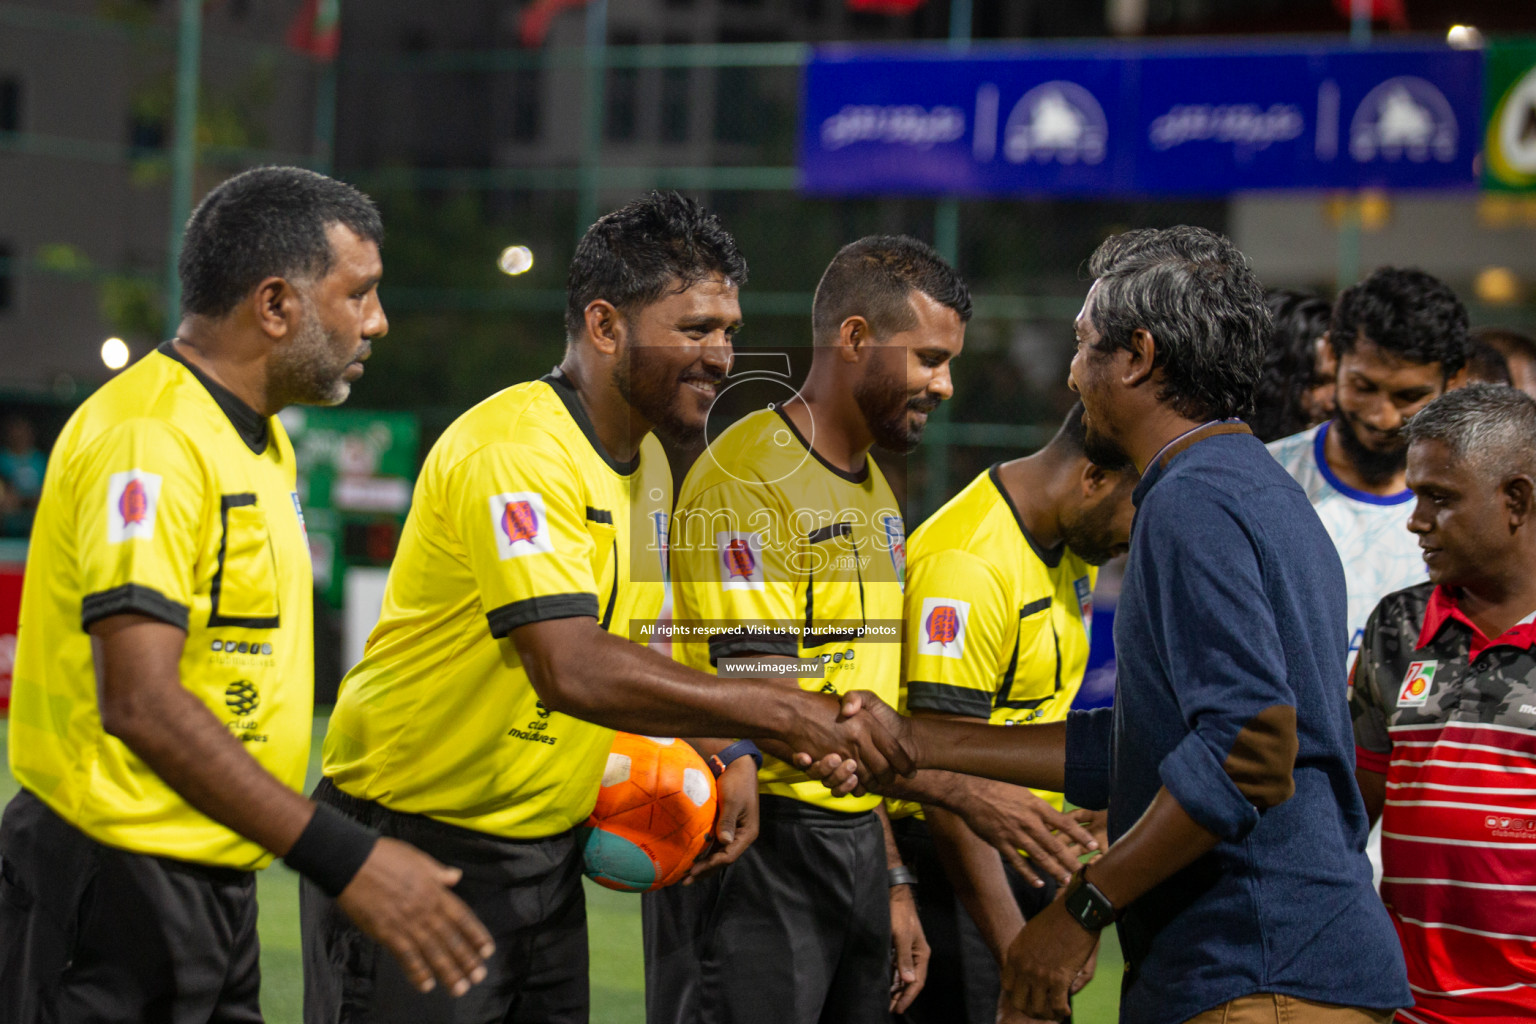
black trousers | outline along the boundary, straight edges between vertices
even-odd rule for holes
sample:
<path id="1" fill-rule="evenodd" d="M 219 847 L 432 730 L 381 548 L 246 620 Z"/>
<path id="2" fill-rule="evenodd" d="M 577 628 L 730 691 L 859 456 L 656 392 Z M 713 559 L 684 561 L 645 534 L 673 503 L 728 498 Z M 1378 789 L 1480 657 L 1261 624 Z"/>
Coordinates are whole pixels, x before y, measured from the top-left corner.
<path id="1" fill-rule="evenodd" d="M 318 785 L 313 797 L 393 838 L 409 843 L 443 863 L 464 871 L 455 891 L 491 933 L 497 949 L 486 965 L 489 977 L 460 998 L 451 998 L 440 984 L 425 996 L 411 985 L 390 953 L 356 928 L 337 904 L 306 879 L 301 885 L 301 918 L 305 979 L 304 1014 L 306 1024 L 585 1024 L 589 1016 L 588 954 L 585 901 L 581 883 L 581 856 L 572 831 L 541 840 L 508 840 L 389 809 L 348 796 L 326 779 Z"/>
<path id="2" fill-rule="evenodd" d="M 903 1024 L 994 1024 L 1001 987 L 999 969 L 977 926 L 952 887 L 938 857 L 927 822 L 911 816 L 892 823 L 904 863 L 916 872 L 920 881 L 915 889 L 920 919 L 932 952 L 926 985 L 912 1005 L 896 1019 Z M 1048 876 L 1044 887 L 1034 887 L 1005 862 L 1004 870 L 1014 897 L 1026 921 L 1051 903 L 1058 884 Z"/>
<path id="3" fill-rule="evenodd" d="M 852 815 L 818 808 L 792 799 L 765 795 L 761 799 L 761 834 L 737 862 L 691 886 L 667 888 L 642 896 L 648 1024 L 887 1024 L 892 973 L 889 898 L 883 835 L 879 819 L 871 812 Z"/>
<path id="4" fill-rule="evenodd" d="M 25 789 L 7 805 L 0 826 L 0 1024 L 260 1024 L 260 973 L 254 874 L 250 872 L 204 866 L 125 851 L 100 844 L 65 821 Z"/>

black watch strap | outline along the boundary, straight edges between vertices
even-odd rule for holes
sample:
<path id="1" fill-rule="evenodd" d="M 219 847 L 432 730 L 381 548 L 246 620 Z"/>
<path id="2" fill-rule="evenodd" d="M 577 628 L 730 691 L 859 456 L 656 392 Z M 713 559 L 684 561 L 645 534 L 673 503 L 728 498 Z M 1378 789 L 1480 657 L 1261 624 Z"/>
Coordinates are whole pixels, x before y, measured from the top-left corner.
<path id="1" fill-rule="evenodd" d="M 1080 870 L 1070 885 L 1065 898 L 1065 907 L 1070 916 L 1089 932 L 1097 933 L 1117 919 L 1118 911 L 1105 895 L 1087 879 L 1085 870 Z"/>
<path id="2" fill-rule="evenodd" d="M 744 739 L 731 744 L 709 758 L 708 762 L 712 772 L 716 778 L 720 777 L 732 762 L 743 756 L 752 758 L 759 770 L 762 766 L 763 756 L 753 741 Z"/>

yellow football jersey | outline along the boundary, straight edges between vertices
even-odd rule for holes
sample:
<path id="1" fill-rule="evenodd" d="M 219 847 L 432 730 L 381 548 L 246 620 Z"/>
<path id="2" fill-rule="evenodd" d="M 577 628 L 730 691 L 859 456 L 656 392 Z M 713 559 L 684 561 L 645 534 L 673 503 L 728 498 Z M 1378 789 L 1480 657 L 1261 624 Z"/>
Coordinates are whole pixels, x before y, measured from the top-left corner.
<path id="1" fill-rule="evenodd" d="M 539 701 L 509 635 L 516 627 L 549 619 L 591 615 L 608 631 L 628 637 L 631 620 L 655 620 L 663 601 L 666 519 L 672 492 L 671 473 L 659 442 L 649 435 L 632 463 L 618 464 L 604 453 L 571 383 L 557 373 L 506 389 L 467 411 L 437 440 L 425 463 L 387 584 L 380 620 L 368 640 L 363 660 L 344 678 L 324 746 L 324 772 L 344 792 L 388 807 L 505 838 L 539 838 L 561 833 L 587 818 L 595 801 L 614 731 L 550 711 Z"/>
<path id="2" fill-rule="evenodd" d="M 98 390 L 73 414 L 53 450 L 35 522 L 24 583 L 10 728 L 10 764 L 16 779 L 71 824 L 105 845 L 202 864 L 254 870 L 271 861 L 268 852 L 192 808 L 100 723 L 89 624 L 122 612 L 146 615 L 186 629 L 179 677 L 268 771 L 295 790 L 303 785 L 309 751 L 313 695 L 311 564 L 297 495 L 294 452 L 278 419 L 261 416 L 183 361 L 169 342 Z"/>
<path id="3" fill-rule="evenodd" d="M 875 463 L 867 458 L 863 471 L 853 475 L 823 462 L 781 410 L 764 410 L 748 415 L 721 434 L 688 472 L 674 516 L 670 540 L 674 623 L 691 631 L 685 636 L 674 635 L 674 658 L 705 671 L 717 670 L 719 659 L 752 653 L 820 659 L 825 676 L 799 678 L 801 689 L 841 694 L 852 689 L 869 689 L 894 705 L 899 695 L 901 592 L 905 527 L 895 497 Z M 877 796 L 837 798 L 791 765 L 767 756 L 760 774 L 760 790 L 847 812 L 866 811 L 880 803 Z"/>
<path id="4" fill-rule="evenodd" d="M 1002 487 L 995 464 L 913 532 L 908 546 L 903 673 L 906 708 L 987 719 L 992 724 L 1011 726 L 1064 720 L 1081 685 L 1089 653 L 1093 592 L 1097 571 L 1064 545 L 1050 553 L 1039 548 Z M 1038 791 L 1039 796 L 1062 808 L 1062 794 Z"/>

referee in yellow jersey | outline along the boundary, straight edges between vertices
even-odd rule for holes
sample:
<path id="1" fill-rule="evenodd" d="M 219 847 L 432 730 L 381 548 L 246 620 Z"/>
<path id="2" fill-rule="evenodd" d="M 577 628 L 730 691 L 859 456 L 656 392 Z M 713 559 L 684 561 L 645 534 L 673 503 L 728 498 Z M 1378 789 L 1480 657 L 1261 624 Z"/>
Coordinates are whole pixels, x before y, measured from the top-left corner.
<path id="1" fill-rule="evenodd" d="M 22 788 L 0 822 L 0 1016 L 5 1024 L 66 1021 L 199 1023 L 261 1021 L 254 871 L 278 855 L 338 901 L 343 911 L 408 964 L 417 980 L 465 988 L 479 975 L 489 937 L 448 889 L 458 874 L 301 796 L 312 724 L 312 581 L 292 448 L 276 413 L 290 403 L 329 405 L 345 400 L 386 320 L 378 299 L 382 227 L 371 201 L 345 184 L 296 168 L 263 168 L 234 177 L 211 192 L 190 219 L 180 260 L 184 316 L 175 337 L 98 390 L 70 418 L 51 456 L 31 542 L 23 594 L 9 743 L 11 769 Z"/>
<path id="2" fill-rule="evenodd" d="M 899 505 L 869 451 L 874 444 L 903 454 L 916 448 L 930 412 L 953 393 L 948 364 L 961 351 L 972 302 L 963 281 L 929 246 L 908 237 L 872 236 L 847 245 L 833 259 L 817 287 L 812 314 L 814 355 L 805 383 L 789 401 L 750 413 L 724 431 L 689 469 L 672 527 L 674 623 L 708 639 L 674 643 L 674 653 L 687 664 L 720 674 L 722 691 L 737 692 L 744 680 L 728 677 L 742 658 L 801 658 L 799 669 L 775 681 L 780 687 L 835 693 L 861 688 L 899 699 L 904 527 Z M 908 1003 L 922 986 L 927 957 L 911 894 L 879 796 L 836 796 L 791 765 L 783 745 L 759 741 L 769 755 L 760 774 L 761 832 L 756 843 L 722 872 L 687 889 L 660 890 L 643 897 L 649 1024 L 731 1021 L 770 1024 L 877 1024 Z"/>
<path id="3" fill-rule="evenodd" d="M 991 466 L 918 528 L 909 541 L 904 662 L 907 709 L 912 713 L 1009 726 L 1063 721 L 1080 687 L 1088 659 L 1096 567 L 1128 549 L 1135 470 L 1109 471 L 1096 466 L 1085 456 L 1082 405 L 1077 403 L 1049 444 L 1031 456 Z M 902 1019 L 909 1024 L 992 1024 L 997 1019 L 1000 988 L 999 964 L 1027 919 L 1052 901 L 1058 880 L 1075 872 L 1077 847 L 1063 842 L 1082 831 L 1064 811 L 1063 795 L 970 778 L 967 788 L 980 789 L 986 802 L 1035 822 L 1027 839 L 1028 865 L 1008 851 L 1017 871 L 955 813 L 929 800 L 923 814 L 894 822 L 901 852 L 920 877 L 918 907 L 933 951 L 928 985 Z M 920 772 L 910 787 L 924 793 L 934 780 Z"/>
<path id="4" fill-rule="evenodd" d="M 837 700 L 760 683 L 731 690 L 627 639 L 634 623 L 656 619 L 662 607 L 671 476 L 656 433 L 685 445 L 701 434 L 707 411 L 731 362 L 746 264 L 720 221 L 689 199 L 669 192 L 633 202 L 594 223 L 577 247 L 568 282 L 566 358 L 550 375 L 493 394 L 449 426 L 427 457 L 388 582 L 381 617 L 360 662 L 343 681 L 324 747 L 324 775 L 315 798 L 355 821 L 409 841 L 465 873 L 457 889 L 497 941 L 487 981 L 458 1001 L 422 991 L 351 924 L 321 887 L 305 884 L 301 895 L 307 1022 L 585 1022 L 588 1018 L 588 955 L 580 853 L 572 830 L 592 811 L 615 728 L 669 736 L 769 736 L 818 755 L 841 750 L 884 772 L 887 755 L 903 768 L 902 753 L 862 719 L 839 721 Z M 723 760 L 720 863 L 736 858 L 757 829 L 754 748 L 724 739 L 700 746 Z"/>

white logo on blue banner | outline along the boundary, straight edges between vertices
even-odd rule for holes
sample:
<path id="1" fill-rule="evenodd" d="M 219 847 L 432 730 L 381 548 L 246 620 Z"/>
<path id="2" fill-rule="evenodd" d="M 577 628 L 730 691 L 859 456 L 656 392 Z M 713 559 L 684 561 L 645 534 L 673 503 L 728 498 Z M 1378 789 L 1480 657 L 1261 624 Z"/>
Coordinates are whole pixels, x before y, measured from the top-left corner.
<path id="1" fill-rule="evenodd" d="M 1458 127 L 1453 108 L 1439 88 L 1426 80 L 1415 76 L 1399 76 L 1387 80 L 1371 90 L 1357 108 L 1349 128 L 1349 153 L 1360 164 L 1376 161 L 1424 163 L 1431 160 L 1448 163 L 1456 159 Z"/>
<path id="2" fill-rule="evenodd" d="M 1108 122 L 1102 107 L 1087 88 L 1066 80 L 1053 80 L 1032 88 L 1016 103 L 1007 120 L 1004 131 L 1004 154 L 1009 163 L 1050 163 L 1095 165 L 1103 161 L 1107 152 Z"/>

